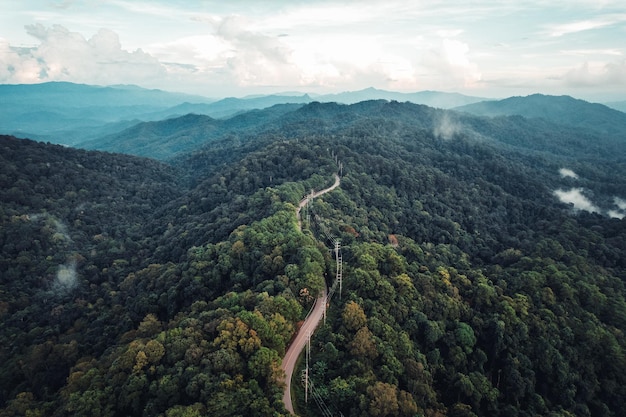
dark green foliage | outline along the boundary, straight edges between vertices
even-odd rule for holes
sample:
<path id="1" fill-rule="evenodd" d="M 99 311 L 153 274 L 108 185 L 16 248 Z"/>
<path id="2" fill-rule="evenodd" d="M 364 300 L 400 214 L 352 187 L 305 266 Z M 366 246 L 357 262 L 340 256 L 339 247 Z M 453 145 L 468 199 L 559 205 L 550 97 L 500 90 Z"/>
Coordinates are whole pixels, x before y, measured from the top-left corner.
<path id="1" fill-rule="evenodd" d="M 540 124 L 529 130 L 526 118 L 476 119 L 416 105 L 373 101 L 350 106 L 314 103 L 276 116 L 266 125 L 259 118 L 248 132 L 219 136 L 197 152 L 179 156 L 168 165 L 137 157 L 82 151 L 2 136 L 0 143 L 0 416 L 33 415 L 171 416 L 186 415 L 283 415 L 280 361 L 291 338 L 319 291 L 334 278 L 335 266 L 326 233 L 342 238 L 344 291 L 332 299 L 327 322 L 313 337 L 311 377 L 329 407 L 348 416 L 450 416 L 619 415 L 626 405 L 626 370 L 625 220 L 571 210 L 552 194 L 559 187 L 583 187 L 605 213 L 615 197 L 626 198 L 623 161 L 588 149 L 585 137 Z M 300 231 L 295 211 L 304 194 L 330 186 L 337 168 L 335 154 L 344 167 L 341 187 L 314 200 Z M 565 166 L 578 172 L 580 179 L 559 178 L 558 170 Z M 317 415 L 314 403 L 299 404 L 299 415 Z M 458 128 L 443 130 L 443 121 Z"/>

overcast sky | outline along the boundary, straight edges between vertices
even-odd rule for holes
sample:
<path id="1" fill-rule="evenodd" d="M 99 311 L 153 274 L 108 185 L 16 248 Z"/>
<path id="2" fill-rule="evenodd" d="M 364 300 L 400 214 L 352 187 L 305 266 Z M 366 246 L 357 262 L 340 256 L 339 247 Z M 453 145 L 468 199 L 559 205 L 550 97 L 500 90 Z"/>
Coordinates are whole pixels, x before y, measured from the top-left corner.
<path id="1" fill-rule="evenodd" d="M 596 101 L 626 100 L 626 4 L 625 0 L 448 1 L 382 0 L 340 1 L 268 0 L 193 1 L 69 0 L 0 0 L 0 83 L 8 84 L 62 81 L 102 85 L 127 84 L 220 97 L 293 91 L 323 93 L 356 90 L 368 87 L 407 92 L 430 90 L 455 92 L 484 97 L 503 97 L 536 93 L 565 94 Z"/>

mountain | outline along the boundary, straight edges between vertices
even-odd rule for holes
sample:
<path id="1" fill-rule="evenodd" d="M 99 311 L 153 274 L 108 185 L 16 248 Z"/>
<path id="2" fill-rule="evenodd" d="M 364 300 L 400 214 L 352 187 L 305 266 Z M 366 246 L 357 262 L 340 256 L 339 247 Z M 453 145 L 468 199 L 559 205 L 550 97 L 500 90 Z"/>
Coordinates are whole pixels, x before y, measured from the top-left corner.
<path id="1" fill-rule="evenodd" d="M 616 101 L 618 102 L 613 102 L 605 103 L 605 105 L 612 108 L 626 113 L 626 101 Z"/>
<path id="2" fill-rule="evenodd" d="M 210 116 L 214 118 L 227 118 L 246 111 L 259 109 L 263 109 L 280 104 L 304 104 L 313 101 L 307 94 L 298 96 L 291 96 L 273 95 L 245 98 L 227 98 L 216 101 L 212 103 L 192 103 L 186 102 L 157 113 L 153 113 L 149 115 L 152 120 L 155 120 L 185 115 L 190 113 Z"/>
<path id="3" fill-rule="evenodd" d="M 53 104 L 62 108 L 90 108 L 94 106 L 100 106 L 104 108 L 108 108 L 112 111 L 120 111 L 128 106 L 145 106 L 149 104 L 155 107 L 169 107 L 185 101 L 208 102 L 208 98 L 179 93 L 173 93 L 155 89 L 145 89 L 140 87 L 119 85 L 115 86 L 98 86 L 72 83 L 68 82 L 49 82 L 38 84 L 20 84 L 16 85 L 0 84 L 0 94 L 6 102 L 14 105 L 33 106 L 45 104 L 49 105 Z"/>
<path id="4" fill-rule="evenodd" d="M 367 88 L 367 89 L 351 92 L 347 92 L 317 96 L 315 98 L 316 101 L 325 102 L 337 102 L 347 104 L 353 104 L 361 101 L 382 99 L 392 101 L 409 102 L 427 105 L 432 107 L 448 109 L 473 103 L 484 101 L 484 98 L 468 96 L 457 93 L 450 93 L 431 91 L 424 91 L 412 93 L 402 93 L 376 89 L 374 88 Z"/>
<path id="5" fill-rule="evenodd" d="M 314 100 L 308 95 L 301 93 L 286 93 L 282 95 L 268 95 L 239 98 L 225 98 L 217 101 L 205 97 L 147 89 L 131 85 L 97 86 L 60 82 L 19 85 L 0 85 L 0 98 L 5 106 L 0 118 L 0 133 L 10 134 L 68 145 L 72 145 L 106 135 L 116 133 L 127 127 L 131 121 L 155 121 L 193 113 L 207 115 L 214 118 L 226 118 L 248 110 L 261 109 L 285 103 L 305 104 Z M 443 108 L 448 108 L 483 100 L 458 94 L 433 92 L 398 93 L 370 88 L 365 90 L 316 97 L 316 101 L 351 103 L 365 100 L 380 99 L 407 101 Z"/>
<path id="6" fill-rule="evenodd" d="M 315 102 L 253 110 L 222 121 L 197 114 L 144 125 L 125 139 L 142 133 L 176 151 L 187 131 L 194 150 L 162 157 L 167 163 L 141 157 L 71 148 L 0 135 L 0 415 L 200 416 L 289 415 L 283 406 L 282 356 L 317 296 L 330 289 L 325 321 L 311 337 L 310 355 L 293 374 L 301 376 L 308 361 L 308 377 L 328 414 L 351 416 L 452 416 L 619 415 L 626 406 L 626 258 L 625 142 L 590 130 L 519 116 L 484 117 L 397 101 L 375 100 L 348 105 Z M 303 389 L 297 386 L 292 399 L 300 415 L 318 415 L 317 401 L 305 402 Z M 340 186 L 297 211 L 304 197 L 333 184 L 340 173 Z M 212 136 L 196 142 L 193 127 Z"/>
<path id="7" fill-rule="evenodd" d="M 598 131 L 605 134 L 618 135 L 626 134 L 626 114 L 601 104 L 591 103 L 568 96 L 550 96 L 535 94 L 524 97 L 513 97 L 497 101 L 486 101 L 467 105 L 455 108 L 456 110 L 478 115 L 486 116 L 519 115 L 529 118 L 542 118 L 555 123 Z"/>
<path id="8" fill-rule="evenodd" d="M 608 135 L 592 130 L 582 130 L 546 120 L 536 120 L 515 116 L 494 118 L 482 117 L 410 103 L 389 102 L 385 100 L 373 100 L 347 105 L 335 103 L 286 104 L 242 113 L 227 119 L 213 119 L 208 116 L 191 114 L 155 122 L 143 122 L 117 133 L 96 138 L 76 145 L 86 149 L 119 152 L 165 160 L 200 149 L 207 144 L 219 140 L 226 146 L 239 146 L 244 143 L 259 143 L 263 137 L 288 134 L 295 135 L 304 128 L 303 134 L 308 135 L 314 130 L 319 134 L 328 134 L 333 131 L 372 122 L 372 114 L 376 114 L 376 120 L 383 125 L 395 123 L 399 126 L 432 130 L 440 138 L 449 139 L 459 134 L 472 135 L 477 139 L 515 148 L 519 151 L 546 153 L 580 159 L 601 157 L 607 159 L 619 159 L 625 143 L 620 136 Z M 619 118 L 613 127 L 619 130 Z"/>
<path id="9" fill-rule="evenodd" d="M 204 97 L 146 89 L 134 86 L 112 86 L 106 87 L 60 82 L 49 82 L 40 84 L 0 85 L 0 97 L 3 103 L 3 111 L 0 115 L 0 132 L 32 137 L 57 143 L 71 145 L 82 139 L 87 140 L 92 129 L 97 129 L 99 134 L 110 133 L 117 129 L 117 123 L 129 121 L 134 119 L 151 120 L 149 115 L 186 102 L 206 103 L 211 100 Z"/>
<path id="10" fill-rule="evenodd" d="M 254 131 L 258 124 L 267 124 L 286 113 L 301 106 L 297 104 L 281 104 L 262 110 L 254 110 L 223 120 L 218 120 L 202 114 L 189 114 L 164 120 L 149 122 L 140 122 L 119 132 L 80 143 L 76 145 L 87 149 L 117 152 L 160 159 L 168 159 L 182 153 L 193 151 L 219 137 L 228 136 L 232 141 L 236 141 L 238 136 L 247 132 Z"/>

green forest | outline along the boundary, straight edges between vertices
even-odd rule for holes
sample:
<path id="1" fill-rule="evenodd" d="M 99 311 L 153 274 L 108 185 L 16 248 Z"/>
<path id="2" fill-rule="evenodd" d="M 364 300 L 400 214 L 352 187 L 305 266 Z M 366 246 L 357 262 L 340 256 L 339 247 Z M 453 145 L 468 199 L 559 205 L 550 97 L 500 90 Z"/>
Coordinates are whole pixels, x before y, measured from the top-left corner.
<path id="1" fill-rule="evenodd" d="M 281 359 L 317 295 L 333 282 L 336 265 L 329 234 L 341 240 L 344 288 L 330 302 L 327 319 L 311 338 L 310 376 L 316 391 L 334 416 L 620 416 L 626 407 L 626 222 L 621 204 L 626 198 L 626 143 L 622 137 L 515 116 L 481 117 L 406 103 L 371 101 L 348 106 L 318 103 L 254 112 L 189 151 L 184 133 L 179 139 L 186 152 L 177 152 L 171 128 L 197 120 L 191 117 L 168 123 L 168 159 L 158 147 L 159 159 L 80 149 L 0 135 L 0 416 L 285 416 Z M 309 220 L 299 229 L 296 208 L 306 194 L 332 185 L 335 173 L 341 173 L 341 186 L 309 203 Z M 320 416 L 316 401 L 305 401 L 299 368 L 295 373 L 294 396 L 298 416 Z M 597 209 L 581 210 L 555 196 L 556 189 L 580 189 Z M 563 167 L 575 171 L 577 178 L 558 174 Z M 149 134 L 158 136 L 158 125 L 152 125 Z M 192 137 L 199 144 L 201 128 Z"/>

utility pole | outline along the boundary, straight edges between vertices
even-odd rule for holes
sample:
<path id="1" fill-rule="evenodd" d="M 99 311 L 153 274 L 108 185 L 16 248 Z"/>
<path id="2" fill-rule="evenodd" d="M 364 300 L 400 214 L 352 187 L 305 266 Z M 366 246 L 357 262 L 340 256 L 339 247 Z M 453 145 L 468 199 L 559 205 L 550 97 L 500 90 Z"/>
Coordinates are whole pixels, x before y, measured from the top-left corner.
<path id="1" fill-rule="evenodd" d="M 311 196 L 312 195 L 308 195 L 307 197 L 306 210 L 306 222 L 309 228 L 311 227 L 310 217 L 311 209 L 310 205 L 312 201 Z"/>
<path id="2" fill-rule="evenodd" d="M 341 240 L 337 239 L 334 242 L 334 248 L 336 260 L 336 282 L 338 283 L 339 287 L 339 292 L 340 298 L 341 300 L 342 280 L 342 258 L 340 252 L 340 241 Z"/>
<path id="3" fill-rule="evenodd" d="M 306 364 L 305 373 L 305 403 L 308 403 L 308 394 L 309 388 L 308 390 L 309 380 L 309 368 L 310 346 L 310 341 L 311 335 L 310 330 L 307 335 L 307 345 L 305 354 L 306 360 L 305 359 Z"/>

